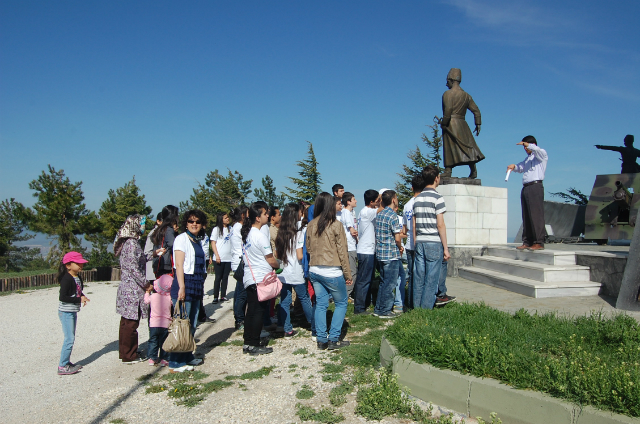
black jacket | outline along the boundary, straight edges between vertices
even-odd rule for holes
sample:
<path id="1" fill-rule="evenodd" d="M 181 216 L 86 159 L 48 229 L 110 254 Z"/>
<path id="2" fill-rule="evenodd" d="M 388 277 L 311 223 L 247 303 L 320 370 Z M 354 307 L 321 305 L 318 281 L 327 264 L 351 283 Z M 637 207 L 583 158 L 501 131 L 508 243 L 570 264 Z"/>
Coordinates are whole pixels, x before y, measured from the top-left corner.
<path id="1" fill-rule="evenodd" d="M 62 278 L 60 284 L 60 290 L 59 299 L 61 302 L 72 303 L 81 303 L 81 297 L 76 296 L 77 292 L 76 283 L 73 277 L 67 272 Z M 84 287 L 81 277 L 77 276 L 80 280 L 81 288 L 81 292 Z M 81 294 L 84 296 L 84 293 Z"/>

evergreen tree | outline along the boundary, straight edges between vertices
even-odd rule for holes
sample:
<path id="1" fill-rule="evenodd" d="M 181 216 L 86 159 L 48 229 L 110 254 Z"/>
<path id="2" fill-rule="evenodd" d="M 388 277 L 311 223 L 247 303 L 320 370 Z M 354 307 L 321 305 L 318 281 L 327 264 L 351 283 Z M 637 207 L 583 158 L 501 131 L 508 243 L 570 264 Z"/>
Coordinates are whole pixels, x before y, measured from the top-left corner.
<path id="1" fill-rule="evenodd" d="M 318 194 L 321 192 L 321 184 L 322 182 L 320 174 L 318 170 L 318 165 L 311 142 L 307 141 L 309 145 L 308 155 L 307 159 L 295 162 L 300 168 L 298 174 L 301 178 L 288 177 L 296 187 L 296 188 L 285 187 L 289 192 L 288 197 L 294 201 L 301 200 L 313 203 Z"/>
<path id="2" fill-rule="evenodd" d="M 113 242 L 115 235 L 126 219 L 130 215 L 138 214 L 147 216 L 147 230 L 152 229 L 155 221 L 150 215 L 152 208 L 146 204 L 145 196 L 141 194 L 135 180 L 135 175 L 132 180 L 115 190 L 111 189 L 108 192 L 107 198 L 102 204 L 98 212 L 101 229 L 99 233 L 85 236 L 86 239 L 92 243 L 93 248 L 89 255 L 90 266 L 109 266 L 116 265 L 118 262 L 113 253 L 108 250 L 108 245 Z"/>
<path id="3" fill-rule="evenodd" d="M 251 191 L 252 180 L 244 181 L 244 177 L 237 171 L 233 171 L 228 170 L 228 176 L 221 175 L 217 169 L 206 175 L 204 184 L 198 184 L 198 187 L 193 189 L 193 193 L 190 197 L 188 201 L 180 203 L 180 209 L 183 213 L 190 209 L 200 209 L 206 214 L 210 223 L 214 223 L 216 215 L 221 212 L 228 213 L 234 208 L 240 205 L 246 204 Z"/>
<path id="4" fill-rule="evenodd" d="M 565 203 L 569 203 L 579 205 L 587 205 L 589 201 L 589 197 L 580 191 L 570 186 L 565 192 L 560 192 L 550 193 L 552 196 L 561 197 Z"/>
<path id="5" fill-rule="evenodd" d="M 439 133 L 438 119 L 434 118 L 434 125 L 427 125 L 432 131 L 432 137 L 430 138 L 423 132 L 421 139 L 430 152 L 425 157 L 417 144 L 415 150 L 410 150 L 407 156 L 410 162 L 409 165 L 405 164 L 402 165 L 402 172 L 397 174 L 401 179 L 395 183 L 395 191 L 397 192 L 399 204 L 399 212 L 401 213 L 404 205 L 413 197 L 413 192 L 411 182 L 415 175 L 421 173 L 424 167 L 431 164 L 436 165 L 442 173 L 442 168 L 440 165 L 442 158 L 440 152 L 442 145 L 442 139 Z"/>
<path id="6" fill-rule="evenodd" d="M 273 183 L 273 180 L 267 174 L 262 180 L 263 188 L 258 188 L 254 189 L 254 196 L 256 200 L 260 200 L 265 202 L 271 206 L 276 206 L 279 208 L 283 208 L 286 201 L 286 195 L 282 194 L 278 195 L 276 193 L 276 188 Z"/>
<path id="7" fill-rule="evenodd" d="M 56 171 L 54 167 L 48 164 L 48 172 L 43 171 L 38 178 L 29 183 L 29 188 L 36 192 L 32 195 L 38 199 L 32 209 L 25 208 L 25 218 L 30 230 L 46 234 L 53 238 L 52 247 L 47 256 L 47 261 L 55 268 L 64 254 L 72 250 L 84 251 L 77 235 L 84 234 L 93 234 L 100 231 L 101 227 L 100 222 L 95 212 L 87 210 L 81 186 L 82 182 L 71 183 L 63 170 Z"/>
<path id="8" fill-rule="evenodd" d="M 27 228 L 24 218 L 24 206 L 13 198 L 4 200 L 0 204 L 0 268 L 6 272 L 11 271 L 20 271 L 33 261 L 39 257 L 41 253 L 39 248 L 19 247 L 14 243 L 32 239 L 35 235 L 23 233 Z"/>

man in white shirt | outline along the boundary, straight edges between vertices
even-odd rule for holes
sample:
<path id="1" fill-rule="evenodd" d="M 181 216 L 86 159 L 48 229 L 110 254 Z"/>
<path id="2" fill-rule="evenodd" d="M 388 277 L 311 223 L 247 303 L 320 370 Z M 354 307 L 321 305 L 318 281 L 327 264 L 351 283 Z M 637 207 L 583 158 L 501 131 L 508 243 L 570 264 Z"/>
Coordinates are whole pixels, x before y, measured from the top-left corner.
<path id="1" fill-rule="evenodd" d="M 356 249 L 358 262 L 358 271 L 355 290 L 354 314 L 366 313 L 366 303 L 374 271 L 375 255 L 375 221 L 380 199 L 379 193 L 375 190 L 369 189 L 364 194 L 365 207 L 360 211 L 358 219 L 359 241 Z"/>
<path id="2" fill-rule="evenodd" d="M 354 284 L 347 286 L 348 295 L 351 295 L 357 279 L 358 266 L 357 265 L 357 239 L 358 235 L 357 228 L 357 223 L 353 214 L 353 210 L 357 205 L 357 201 L 354 195 L 349 192 L 344 192 L 342 199 L 343 208 L 341 216 L 341 221 L 345 230 L 347 240 L 347 244 L 349 263 L 352 275 L 352 280 Z"/>
<path id="3" fill-rule="evenodd" d="M 533 136 L 529 135 L 516 145 L 522 145 L 528 156 L 525 160 L 517 164 L 511 164 L 506 169 L 523 174 L 523 188 L 521 192 L 521 200 L 523 227 L 522 238 L 523 244 L 516 249 L 520 250 L 528 249 L 533 251 L 544 249 L 544 241 L 546 233 L 545 228 L 544 205 L 544 191 L 543 184 L 548 158 L 547 151 L 538 147 L 536 139 Z"/>
<path id="4" fill-rule="evenodd" d="M 421 173 L 417 173 L 412 180 L 412 188 L 414 195 L 404 206 L 403 211 L 403 223 L 405 231 L 407 235 L 406 246 L 406 251 L 408 270 L 408 296 L 405 300 L 405 307 L 408 309 L 413 309 L 413 268 L 415 256 L 415 243 L 412 232 L 414 223 L 413 216 L 413 208 L 416 197 L 421 193 L 425 186 Z"/>

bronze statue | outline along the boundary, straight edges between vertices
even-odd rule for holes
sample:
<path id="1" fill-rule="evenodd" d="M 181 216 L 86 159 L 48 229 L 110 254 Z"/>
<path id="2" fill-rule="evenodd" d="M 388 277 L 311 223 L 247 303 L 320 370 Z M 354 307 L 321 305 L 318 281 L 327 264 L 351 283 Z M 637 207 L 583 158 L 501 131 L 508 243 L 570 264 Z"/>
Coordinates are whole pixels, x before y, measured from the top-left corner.
<path id="1" fill-rule="evenodd" d="M 481 116 L 480 111 L 470 95 L 460 88 L 461 76 L 461 70 L 453 67 L 448 73 L 446 86 L 450 89 L 444 93 L 442 98 L 443 116 L 440 122 L 443 132 L 444 170 L 442 177 L 451 177 L 452 168 L 461 165 L 469 165 L 470 169 L 469 178 L 477 178 L 476 163 L 485 158 L 475 142 L 473 135 L 465 119 L 467 108 L 473 113 L 475 120 L 475 134 L 479 135 L 481 124 Z"/>
<path id="2" fill-rule="evenodd" d="M 640 165 L 637 164 L 636 160 L 640 155 L 640 150 L 633 147 L 634 139 L 634 135 L 627 135 L 624 139 L 625 146 L 616 146 L 594 145 L 598 149 L 615 151 L 620 153 L 622 162 L 621 171 L 622 174 L 629 173 L 640 173 Z"/>

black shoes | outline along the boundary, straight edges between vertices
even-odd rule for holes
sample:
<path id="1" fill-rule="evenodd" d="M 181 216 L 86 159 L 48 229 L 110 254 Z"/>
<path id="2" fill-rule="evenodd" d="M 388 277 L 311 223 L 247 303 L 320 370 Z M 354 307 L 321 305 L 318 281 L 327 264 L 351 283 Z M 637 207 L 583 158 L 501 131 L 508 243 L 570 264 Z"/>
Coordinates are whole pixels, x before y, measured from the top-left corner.
<path id="1" fill-rule="evenodd" d="M 348 341 L 338 341 L 336 342 L 330 341 L 329 340 L 327 349 L 330 350 L 334 350 L 342 348 L 350 345 L 350 342 Z"/>
<path id="2" fill-rule="evenodd" d="M 273 349 L 268 347 L 262 346 L 249 346 L 247 347 L 243 347 L 243 354 L 247 354 L 247 353 L 251 356 L 256 356 L 265 354 L 269 354 L 273 352 Z"/>
<path id="3" fill-rule="evenodd" d="M 219 300 L 217 298 L 214 298 L 213 302 L 212 300 L 212 304 L 218 304 Z"/>
<path id="4" fill-rule="evenodd" d="M 317 342 L 317 346 L 318 350 L 326 350 L 328 347 L 329 343 L 327 342 Z"/>
<path id="5" fill-rule="evenodd" d="M 444 296 L 436 298 L 435 306 L 443 306 L 453 301 L 455 301 L 456 297 L 455 296 L 451 296 L 445 295 Z"/>

